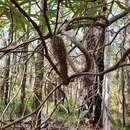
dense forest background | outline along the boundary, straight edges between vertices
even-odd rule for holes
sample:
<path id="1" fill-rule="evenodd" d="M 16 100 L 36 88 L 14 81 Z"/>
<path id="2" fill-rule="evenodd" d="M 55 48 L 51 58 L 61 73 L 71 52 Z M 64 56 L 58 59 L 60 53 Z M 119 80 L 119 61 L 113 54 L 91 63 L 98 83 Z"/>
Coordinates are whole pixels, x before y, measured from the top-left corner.
<path id="1" fill-rule="evenodd" d="M 130 130 L 130 15 L 130 0 L 0 0 L 0 130 Z"/>

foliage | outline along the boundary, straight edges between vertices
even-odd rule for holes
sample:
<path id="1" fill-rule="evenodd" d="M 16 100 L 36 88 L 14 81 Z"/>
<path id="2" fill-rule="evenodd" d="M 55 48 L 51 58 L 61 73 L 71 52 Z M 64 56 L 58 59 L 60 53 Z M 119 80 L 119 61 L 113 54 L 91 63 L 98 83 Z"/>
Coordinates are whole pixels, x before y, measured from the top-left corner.
<path id="1" fill-rule="evenodd" d="M 97 38 L 98 42 L 96 43 L 95 50 L 90 50 L 86 49 L 86 45 L 82 45 L 84 42 L 84 37 L 82 40 L 81 35 L 91 37 L 93 43 L 95 40 L 95 32 L 93 32 L 93 26 L 97 30 L 99 30 L 98 26 L 104 27 L 107 35 L 108 31 L 112 36 L 108 36 L 111 40 L 117 33 L 118 36 L 117 29 L 121 27 L 121 23 L 125 24 L 129 19 L 123 19 L 120 23 L 116 22 L 117 25 L 110 26 L 113 19 L 116 21 L 122 18 L 121 16 L 116 20 L 116 16 L 113 12 L 117 9 L 116 13 L 121 11 L 126 14 L 130 12 L 130 8 L 127 1 L 122 1 L 118 0 L 108 1 L 86 0 L 61 0 L 59 4 L 57 0 L 47 0 L 47 8 L 43 8 L 45 0 L 15 0 L 18 4 L 18 5 L 24 13 L 22 13 L 16 5 L 10 0 L 0 0 L 0 34 L 1 38 L 6 45 L 4 45 L 5 48 L 0 47 L 0 52 L 1 60 L 6 62 L 6 58 L 1 58 L 9 54 L 10 58 L 10 62 L 8 66 L 4 65 L 1 70 L 4 70 L 1 75 L 2 84 L 5 80 L 5 84 L 0 85 L 0 90 L 1 92 L 3 86 L 4 88 L 3 94 L 7 96 L 10 100 L 16 93 L 16 96 L 9 106 L 4 115 L 11 116 L 7 114 L 10 113 L 14 116 L 14 119 L 18 118 L 21 114 L 19 109 L 21 104 L 20 99 L 23 97 L 25 111 L 24 115 L 31 113 L 34 109 L 34 105 L 35 103 L 38 108 L 38 104 L 42 103 L 45 97 L 49 93 L 47 89 L 51 86 L 55 86 L 60 83 L 58 76 L 60 76 L 63 72 L 57 76 L 55 69 L 60 63 L 55 63 L 53 58 L 55 54 L 53 53 L 52 48 L 56 47 L 56 49 L 60 46 L 61 42 L 56 46 L 52 43 L 53 35 L 58 35 L 66 40 L 66 46 L 64 47 L 68 52 L 63 51 L 64 57 L 60 55 L 63 48 L 62 45 L 58 51 L 59 55 L 60 62 L 67 61 L 62 63 L 60 67 L 60 71 L 65 68 L 64 65 L 66 65 L 67 77 L 66 76 L 67 82 L 72 82 L 72 91 L 70 88 L 70 83 L 67 87 L 63 85 L 65 93 L 67 96 L 61 104 L 59 104 L 52 117 L 54 120 L 55 118 L 64 120 L 68 116 L 67 120 L 72 121 L 76 121 L 83 117 L 86 113 L 86 111 L 81 113 L 78 111 L 79 107 L 78 99 L 75 99 L 78 94 L 75 96 L 76 87 L 79 83 L 74 80 L 67 80 L 70 78 L 69 76 L 73 75 L 79 78 L 78 74 L 85 71 L 76 70 L 72 71 L 73 68 L 79 67 L 79 63 L 81 63 L 81 57 L 84 53 L 84 47 L 85 51 L 89 53 L 91 58 L 96 62 L 96 56 L 98 53 L 100 47 L 97 43 L 101 41 L 103 38 L 98 39 L 98 35 Z M 112 116 L 117 112 L 117 104 L 115 104 L 117 96 L 115 93 L 117 93 L 118 88 L 116 88 L 117 83 L 115 84 L 111 83 L 110 104 L 110 111 L 113 111 Z M 127 36 L 127 31 L 125 35 L 123 31 L 119 33 L 118 43 L 113 39 L 113 43 L 109 44 L 112 48 L 114 52 L 120 54 L 121 50 L 122 41 Z M 121 120 L 116 120 L 115 121 L 113 117 L 109 117 L 112 125 L 115 129 L 122 130 L 126 130 L 130 129 L 129 127 L 124 127 Z M 55 99 L 51 100 L 53 101 L 47 100 L 48 110 L 47 116 L 55 109 L 56 105 Z M 39 51 L 39 44 L 44 46 L 42 58 L 45 57 L 44 62 L 40 67 L 38 57 Z M 99 17 L 97 16 L 105 17 L 108 21 L 106 27 L 101 24 L 95 22 Z M 25 79 L 23 76 L 23 63 L 27 68 L 25 73 L 26 77 L 27 75 L 24 87 L 23 89 L 21 85 Z M 6 107 L 4 101 L 0 101 L 0 113 L 2 113 Z M 44 72 L 43 81 L 39 81 L 41 74 L 40 75 L 41 69 L 38 70 L 38 67 L 43 68 Z M 61 30 L 68 32 L 67 33 L 74 36 L 68 40 Z M 94 73 L 98 73 L 98 64 L 94 63 L 93 67 Z M 123 63 L 127 63 L 127 59 L 130 57 L 125 56 L 126 60 L 122 60 Z M 115 74 L 109 77 L 116 81 Z M 69 129 L 70 125 L 65 123 L 64 127 Z M 33 89 L 36 81 L 38 85 L 36 89 Z M 33 96 L 37 99 L 37 102 L 34 103 Z M 32 25 L 29 19 L 31 19 L 34 23 Z M 126 31 L 128 26 L 125 26 L 124 29 Z M 6 71 L 9 70 L 7 78 Z M 89 35 L 89 30 L 93 34 Z M 79 43 L 79 45 L 73 44 L 77 42 Z M 55 46 L 50 48 L 51 44 Z M 81 41 L 77 40 L 78 36 Z M 72 57 L 72 64 L 70 63 L 71 59 Z M 97 94 L 101 93 L 98 90 Z M 57 38 L 55 42 L 57 45 Z M 130 113 L 128 110 L 128 117 Z M 58 8 L 58 3 L 59 5 L 60 10 Z M 92 45 L 90 39 L 90 45 Z M 77 50 L 81 48 L 81 51 Z M 25 92 L 25 98 L 23 95 Z M 115 46 L 111 45 L 114 43 Z M 68 27 L 64 29 L 67 25 Z M 105 41 L 107 44 L 107 39 Z M 52 34 L 50 33 L 52 30 Z M 124 46 L 124 50 L 126 49 Z M 73 50 L 73 54 L 71 53 Z M 113 62 L 111 58 L 112 64 Z"/>

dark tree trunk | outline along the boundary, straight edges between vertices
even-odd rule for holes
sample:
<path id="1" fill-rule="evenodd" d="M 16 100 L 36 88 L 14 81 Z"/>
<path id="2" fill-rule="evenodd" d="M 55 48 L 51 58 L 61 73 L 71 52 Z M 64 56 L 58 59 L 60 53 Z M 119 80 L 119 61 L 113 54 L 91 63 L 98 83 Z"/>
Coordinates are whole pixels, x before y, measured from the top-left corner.
<path id="1" fill-rule="evenodd" d="M 20 102 L 20 115 L 22 115 L 24 111 L 25 106 L 25 102 L 26 90 L 25 92 L 26 86 L 27 72 L 27 65 L 26 61 L 28 57 L 27 55 L 29 54 L 25 51 L 28 51 L 28 46 L 25 46 L 27 47 L 23 47 L 25 48 L 22 50 L 26 52 L 23 52 L 23 62 L 25 62 L 24 66 L 23 67 L 24 70 L 23 79 L 21 82 L 22 82 L 21 85 L 21 89 Z"/>
<path id="2" fill-rule="evenodd" d="M 90 72 L 100 72 L 104 70 L 104 49 L 98 49 L 104 45 L 105 33 L 106 22 L 107 22 L 105 18 L 101 17 L 99 17 L 95 22 L 88 30 L 85 36 L 84 37 L 83 44 L 86 49 L 91 52 L 92 52 L 91 55 L 93 59 L 93 65 L 91 68 Z M 90 118 L 88 119 L 93 119 L 94 117 L 94 122 L 93 120 L 94 125 L 96 125 L 101 117 L 101 110 L 102 98 L 101 100 L 102 95 L 102 91 L 103 75 L 97 77 L 97 76 L 90 75 L 88 76 L 83 76 L 81 80 L 82 88 L 83 89 L 82 91 L 84 96 L 84 100 L 83 103 L 87 104 L 89 110 L 85 117 Z M 83 65 L 82 68 L 84 69 L 87 67 L 86 64 L 83 59 L 84 64 L 83 62 L 82 65 Z"/>

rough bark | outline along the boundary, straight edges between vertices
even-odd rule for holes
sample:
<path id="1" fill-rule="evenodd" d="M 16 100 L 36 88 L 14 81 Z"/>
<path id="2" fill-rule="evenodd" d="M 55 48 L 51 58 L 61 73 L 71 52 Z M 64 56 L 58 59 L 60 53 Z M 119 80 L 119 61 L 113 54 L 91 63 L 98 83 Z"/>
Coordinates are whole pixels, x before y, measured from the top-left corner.
<path id="1" fill-rule="evenodd" d="M 39 107 L 40 103 L 42 100 L 42 87 L 43 83 L 42 82 L 43 78 L 43 74 L 44 60 L 44 53 L 43 46 L 41 45 L 37 54 L 35 66 L 35 79 L 33 91 L 34 91 L 33 106 L 33 110 L 37 109 Z M 39 130 L 40 130 L 40 126 L 39 126 L 41 123 L 41 110 L 38 111 L 34 114 L 32 118 L 33 122 L 33 128 L 39 127 L 36 129 Z"/>
<path id="2" fill-rule="evenodd" d="M 93 66 L 90 71 L 92 71 L 90 72 L 96 71 L 100 72 L 104 70 L 104 50 L 103 48 L 99 50 L 98 49 L 104 45 L 105 31 L 106 24 L 107 20 L 102 17 L 99 17 L 95 22 L 88 30 L 85 36 L 84 37 L 83 44 L 86 49 L 91 52 L 92 52 L 91 55 L 93 59 Z M 92 76 L 82 76 L 81 80 L 82 92 L 83 93 L 82 95 L 84 98 L 83 104 L 86 104 L 88 108 L 88 111 L 86 115 L 85 116 L 90 119 L 94 118 L 94 120 L 93 122 L 95 126 L 98 122 L 101 116 L 101 105 L 102 99 L 101 101 L 102 91 L 103 75 L 102 75 L 98 77 L 94 76 L 90 75 Z M 84 69 L 87 67 L 85 62 L 83 61 L 82 65 L 82 69 Z"/>
<path id="3" fill-rule="evenodd" d="M 6 55 L 5 64 L 4 77 L 3 81 L 3 85 L 2 88 L 3 86 L 4 96 L 4 101 L 5 105 L 7 105 L 9 100 L 9 83 L 10 79 L 9 81 L 10 69 L 10 54 L 8 54 Z M 9 45 L 12 39 L 12 28 L 10 23 L 10 25 L 8 37 L 8 42 L 6 45 L 7 47 L 8 43 Z"/>
<path id="4" fill-rule="evenodd" d="M 27 45 L 26 47 L 24 47 L 23 51 L 26 51 L 24 52 L 23 53 L 23 62 L 25 62 L 24 67 L 23 65 L 24 69 L 22 70 L 26 70 L 24 72 L 23 81 L 22 79 L 21 89 L 20 102 L 20 115 L 22 115 L 24 111 L 25 106 L 25 102 L 26 90 L 25 92 L 26 86 L 27 72 L 27 65 L 26 61 L 28 56 L 27 57 L 28 53 L 27 55 L 28 47 Z"/>
<path id="5" fill-rule="evenodd" d="M 62 38 L 62 37 L 57 36 L 53 36 L 52 42 L 52 46 L 53 52 L 57 62 L 58 62 L 58 69 L 60 73 L 60 77 L 65 85 L 68 85 L 69 81 L 68 80 L 68 73 L 67 60 L 66 51 L 64 42 Z"/>
<path id="6" fill-rule="evenodd" d="M 21 89 L 20 102 L 20 115 L 23 115 L 24 113 L 23 114 L 25 106 L 26 91 L 25 88 L 26 90 L 26 86 L 27 74 L 27 62 L 26 61 L 28 57 L 28 45 L 26 45 L 23 49 L 23 54 L 22 52 L 23 59 L 23 63 L 24 63 L 23 67 L 25 71 L 24 72 L 23 80 L 21 85 Z M 27 26 L 27 33 L 26 38 L 28 39 L 29 38 L 30 28 L 31 27 Z M 31 9 L 31 2 L 29 2 L 29 7 L 28 12 L 30 15 Z"/>
<path id="7" fill-rule="evenodd" d="M 3 82 L 3 86 L 5 90 L 4 95 L 4 100 L 6 106 L 8 102 L 8 98 L 9 94 L 8 96 L 9 92 L 9 80 L 10 66 L 10 56 L 9 53 L 6 57 L 6 61 L 5 70 L 4 78 L 5 77 Z"/>

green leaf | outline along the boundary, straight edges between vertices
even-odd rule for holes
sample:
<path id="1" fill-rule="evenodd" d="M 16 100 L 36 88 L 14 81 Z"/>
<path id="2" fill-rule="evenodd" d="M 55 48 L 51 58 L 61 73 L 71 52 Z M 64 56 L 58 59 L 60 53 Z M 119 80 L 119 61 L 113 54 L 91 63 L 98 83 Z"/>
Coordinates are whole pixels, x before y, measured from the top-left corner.
<path id="1" fill-rule="evenodd" d="M 87 16 L 94 16 L 96 14 L 97 10 L 99 7 L 95 7 L 91 9 L 86 12 Z"/>
<path id="2" fill-rule="evenodd" d="M 24 16 L 17 10 L 13 10 L 13 18 L 14 30 L 18 30 L 21 29 L 25 30 L 25 25 L 28 24 L 28 23 Z"/>

